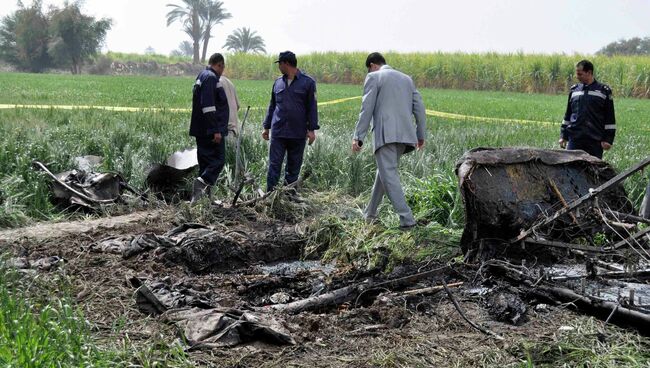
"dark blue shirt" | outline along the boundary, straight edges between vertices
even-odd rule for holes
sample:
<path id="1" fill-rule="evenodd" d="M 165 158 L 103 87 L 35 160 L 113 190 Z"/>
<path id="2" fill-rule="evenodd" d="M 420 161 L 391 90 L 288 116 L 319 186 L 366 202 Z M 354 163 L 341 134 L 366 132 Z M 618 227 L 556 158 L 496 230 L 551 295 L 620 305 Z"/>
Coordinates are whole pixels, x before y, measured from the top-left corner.
<path id="1" fill-rule="evenodd" d="M 196 137 L 201 137 L 212 136 L 216 133 L 220 133 L 225 137 L 228 133 L 229 108 L 226 95 L 222 85 L 219 81 L 220 76 L 215 73 L 209 66 L 197 76 L 193 89 L 193 103 L 190 127 L 190 135 Z"/>
<path id="2" fill-rule="evenodd" d="M 594 80 L 591 84 L 587 85 L 580 83 L 572 86 L 569 93 L 567 105 L 563 122 L 561 128 L 561 137 L 566 140 L 581 141 L 592 141 L 613 143 L 616 131 L 616 126 L 612 90 L 606 85 Z"/>
<path id="3" fill-rule="evenodd" d="M 292 83 L 289 86 L 286 75 L 278 78 L 274 83 L 267 113 L 263 124 L 265 129 L 271 129 L 271 133 L 273 137 L 282 138 L 305 138 L 308 131 L 319 130 L 316 91 L 316 81 L 307 75 L 298 71 Z"/>

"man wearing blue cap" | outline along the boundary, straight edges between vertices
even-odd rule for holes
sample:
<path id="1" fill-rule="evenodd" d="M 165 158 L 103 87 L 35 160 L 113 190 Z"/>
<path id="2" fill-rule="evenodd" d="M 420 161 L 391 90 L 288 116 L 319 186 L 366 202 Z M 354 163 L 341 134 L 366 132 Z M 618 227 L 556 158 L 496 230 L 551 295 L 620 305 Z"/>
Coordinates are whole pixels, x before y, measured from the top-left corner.
<path id="1" fill-rule="evenodd" d="M 279 181 L 282 165 L 286 155 L 287 161 L 285 168 L 285 184 L 291 184 L 297 180 L 301 169 L 306 141 L 311 145 L 316 139 L 315 131 L 319 129 L 316 93 L 316 83 L 314 79 L 300 71 L 297 67 L 297 60 L 295 54 L 290 51 L 280 53 L 277 63 L 282 76 L 274 82 L 268 109 L 263 125 L 264 129 L 262 135 L 263 139 L 270 140 L 269 159 L 269 165 L 267 177 L 267 191 L 273 190 Z"/>

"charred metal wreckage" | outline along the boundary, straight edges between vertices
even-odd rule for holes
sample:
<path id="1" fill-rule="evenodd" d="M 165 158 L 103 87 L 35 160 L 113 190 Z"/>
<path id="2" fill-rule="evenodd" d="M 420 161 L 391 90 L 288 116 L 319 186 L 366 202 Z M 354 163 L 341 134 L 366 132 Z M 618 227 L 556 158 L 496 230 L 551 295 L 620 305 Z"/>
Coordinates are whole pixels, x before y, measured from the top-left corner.
<path id="1" fill-rule="evenodd" d="M 650 156 L 618 175 L 608 163 L 580 151 L 548 150 L 524 148 L 498 149 L 477 149 L 467 152 L 459 162 L 456 170 L 465 207 L 466 223 L 461 243 L 466 263 L 461 265 L 428 264 L 423 268 L 417 267 L 396 277 L 372 275 L 355 280 L 343 280 L 318 287 L 316 292 L 299 294 L 291 301 L 283 293 L 275 293 L 269 300 L 248 310 L 225 310 L 214 303 L 184 302 L 183 306 L 196 308 L 196 316 L 183 316 L 187 336 L 194 334 L 193 319 L 213 318 L 228 327 L 218 333 L 220 339 L 207 341 L 196 339 L 192 346 L 230 346 L 240 343 L 229 334 L 248 334 L 253 330 L 262 332 L 260 336 L 281 344 L 294 343 L 285 330 L 274 328 L 277 320 L 259 321 L 270 313 L 280 320 L 280 315 L 332 308 L 344 304 L 358 306 L 418 298 L 444 291 L 462 316 L 476 329 L 497 339 L 501 336 L 467 318 L 450 288 L 463 286 L 463 295 L 477 293 L 496 320 L 517 324 L 526 322 L 527 304 L 567 306 L 617 325 L 634 328 L 645 334 L 650 332 L 650 222 L 647 195 L 638 216 L 621 183 L 650 164 Z M 143 234 L 126 239 L 107 239 L 96 244 L 102 252 L 120 252 L 125 259 L 151 251 L 168 261 L 187 261 L 188 273 L 217 272 L 223 267 L 246 268 L 253 260 L 249 256 L 265 256 L 258 260 L 266 263 L 280 260 L 267 252 L 274 247 L 260 240 L 223 238 L 197 224 L 187 237 L 175 239 L 170 235 Z M 123 190 L 135 191 L 117 174 L 94 174 L 91 168 L 97 159 L 85 157 L 77 163 L 80 169 L 54 175 L 39 161 L 34 164 L 52 178 L 54 198 L 73 204 L 93 208 L 118 201 Z M 195 152 L 185 151 L 173 154 L 165 165 L 154 165 L 147 176 L 148 187 L 155 191 L 173 191 L 196 166 Z M 156 287 L 151 279 L 134 283 L 138 305 L 161 314 L 180 306 L 173 304 L 165 305 L 167 289 Z M 288 258 L 280 261 L 290 262 L 301 258 L 304 239 L 297 241 L 281 241 L 279 250 Z M 251 184 L 251 179 L 241 181 L 230 210 L 235 211 L 242 186 Z M 241 208 L 265 198 L 262 197 L 238 203 Z M 209 267 L 201 268 L 202 261 L 209 261 Z M 288 243 L 293 251 L 287 252 Z"/>
<path id="2" fill-rule="evenodd" d="M 581 151 L 549 150 L 521 148 L 499 149 L 476 149 L 466 153 L 456 167 L 465 206 L 466 224 L 461 242 L 467 260 L 480 262 L 483 270 L 502 277 L 524 289 L 527 295 L 557 303 L 569 303 L 573 308 L 592 314 L 612 323 L 636 328 L 645 333 L 650 332 L 650 220 L 643 216 L 644 207 L 640 216 L 636 214 L 621 182 L 650 165 L 650 156 L 617 175 L 607 163 Z"/>

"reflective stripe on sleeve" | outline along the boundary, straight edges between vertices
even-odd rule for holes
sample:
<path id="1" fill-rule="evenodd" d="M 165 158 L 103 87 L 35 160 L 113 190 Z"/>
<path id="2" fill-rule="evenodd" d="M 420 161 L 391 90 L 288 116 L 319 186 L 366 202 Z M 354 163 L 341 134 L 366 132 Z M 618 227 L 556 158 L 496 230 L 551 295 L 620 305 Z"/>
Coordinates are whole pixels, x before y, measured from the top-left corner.
<path id="1" fill-rule="evenodd" d="M 614 124 L 606 124 L 604 128 L 606 129 L 604 130 L 616 130 L 616 125 Z"/>
<path id="2" fill-rule="evenodd" d="M 571 94 L 571 99 L 584 95 L 584 91 L 576 91 Z"/>
<path id="3" fill-rule="evenodd" d="M 214 106 L 210 106 L 202 108 L 202 111 L 204 114 L 210 112 L 214 112 L 216 111 L 216 107 Z"/>
<path id="4" fill-rule="evenodd" d="M 607 97 L 605 94 L 598 90 L 593 90 L 595 91 L 588 91 L 588 95 L 596 96 L 602 98 L 602 99 L 606 99 Z"/>

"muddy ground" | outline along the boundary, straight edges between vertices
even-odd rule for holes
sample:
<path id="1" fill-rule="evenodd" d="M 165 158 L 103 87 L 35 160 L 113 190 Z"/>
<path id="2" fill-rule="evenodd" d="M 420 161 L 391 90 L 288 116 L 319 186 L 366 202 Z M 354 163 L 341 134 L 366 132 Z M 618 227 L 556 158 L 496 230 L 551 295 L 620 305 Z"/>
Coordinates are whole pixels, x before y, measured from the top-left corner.
<path id="1" fill-rule="evenodd" d="M 274 303 L 275 299 L 295 300 L 312 296 L 315 289 L 330 290 L 357 282 L 371 276 L 381 280 L 394 278 L 409 272 L 444 266 L 434 262 L 399 267 L 388 274 L 354 269 L 348 265 L 319 265 L 314 262 L 299 264 L 298 270 L 283 266 L 301 258 L 304 241 L 301 224 L 272 220 L 247 209 L 217 209 L 222 220 L 213 222 L 212 228 L 221 234 L 225 234 L 236 248 L 238 243 L 244 251 L 225 254 L 229 262 L 212 261 L 204 267 L 193 269 L 178 254 L 162 248 L 149 249 L 128 258 L 120 253 L 100 250 L 99 240 L 145 234 L 162 235 L 184 222 L 174 207 L 104 219 L 42 225 L 0 233 L 0 249 L 29 262 L 49 257 L 59 257 L 60 261 L 40 267 L 31 266 L 22 271 L 29 275 L 58 281 L 63 277 L 70 282 L 70 292 L 93 327 L 93 334 L 104 347 L 118 344 L 126 340 L 143 349 L 153 345 L 180 346 L 186 349 L 189 359 L 197 366 L 232 367 L 290 366 L 305 367 L 443 366 L 521 366 L 531 357 L 529 347 L 536 344 L 554 344 L 585 323 L 606 330 L 601 323 L 567 310 L 562 306 L 529 306 L 524 323 L 518 326 L 505 322 L 498 322 L 488 313 L 485 297 L 471 291 L 479 279 L 472 268 L 460 267 L 444 276 L 448 283 L 464 282 L 463 286 L 452 289 L 469 319 L 503 337 L 499 340 L 477 331 L 464 321 L 444 291 L 413 297 L 378 295 L 375 299 L 361 298 L 335 307 L 289 315 L 278 313 L 278 317 L 296 344 L 281 346 L 260 342 L 246 343 L 234 347 L 190 349 L 182 342 L 180 329 L 160 316 L 148 315 L 138 308 L 134 296 L 138 282 L 184 288 L 211 306 L 252 310 Z M 420 281 L 411 288 L 421 288 L 440 284 L 440 277 Z M 543 352 L 536 359 L 540 362 L 555 365 Z M 276 268 L 263 268 L 264 264 L 278 264 Z M 134 364 L 142 363 L 134 356 Z"/>

